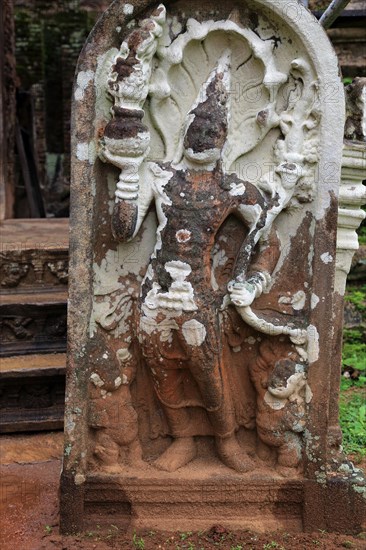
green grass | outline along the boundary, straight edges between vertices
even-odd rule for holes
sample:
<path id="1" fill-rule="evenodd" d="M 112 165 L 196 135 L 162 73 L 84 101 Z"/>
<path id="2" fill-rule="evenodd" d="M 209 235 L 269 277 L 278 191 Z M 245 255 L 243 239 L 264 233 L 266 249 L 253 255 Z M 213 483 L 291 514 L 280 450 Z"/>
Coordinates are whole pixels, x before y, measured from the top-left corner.
<path id="1" fill-rule="evenodd" d="M 137 532 L 134 532 L 132 541 L 133 543 L 133 547 L 137 550 L 144 550 L 145 548 L 145 543 L 143 538 L 138 536 L 136 533 Z"/>
<path id="2" fill-rule="evenodd" d="M 346 454 L 350 454 L 361 461 L 366 455 L 366 343 L 365 339 L 366 311 L 366 285 L 359 286 L 353 285 L 348 285 L 345 299 L 352 303 L 361 314 L 363 321 L 361 326 L 350 329 L 345 329 L 343 335 L 343 350 L 342 357 L 343 367 L 351 367 L 359 372 L 358 379 L 354 380 L 350 378 L 342 377 L 341 385 L 340 406 L 340 423 L 343 434 L 343 446 Z"/>
<path id="3" fill-rule="evenodd" d="M 364 220 L 361 225 L 357 232 L 359 237 L 359 243 L 362 244 L 366 244 L 366 220 Z M 363 206 L 363 209 L 366 213 L 366 206 Z"/>
<path id="4" fill-rule="evenodd" d="M 345 296 L 345 300 L 352 303 L 361 313 L 366 313 L 366 285 L 359 286 L 353 285 L 347 285 L 347 292 Z"/>
<path id="5" fill-rule="evenodd" d="M 363 245 L 366 244 L 366 224 L 362 226 L 359 231 L 359 243 Z"/>
<path id="6" fill-rule="evenodd" d="M 350 397 L 346 391 L 341 392 L 340 407 L 340 422 L 343 433 L 343 446 L 346 453 L 355 455 L 361 459 L 366 456 L 366 411 L 365 396 L 364 392 L 360 393 L 353 393 Z M 365 382 L 364 387 L 366 388 Z"/>
<path id="7" fill-rule="evenodd" d="M 361 328 L 345 329 L 343 335 L 344 339 L 343 346 L 342 362 L 344 367 L 348 366 L 358 370 L 366 374 L 366 343 L 364 342 L 365 336 L 365 331 L 362 326 Z"/>

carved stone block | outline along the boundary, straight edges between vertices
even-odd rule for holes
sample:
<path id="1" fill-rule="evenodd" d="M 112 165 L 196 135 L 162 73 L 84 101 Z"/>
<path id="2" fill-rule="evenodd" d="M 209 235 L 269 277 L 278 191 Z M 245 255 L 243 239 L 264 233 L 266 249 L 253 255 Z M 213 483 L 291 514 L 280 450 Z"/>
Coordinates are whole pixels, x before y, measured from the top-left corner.
<path id="1" fill-rule="evenodd" d="M 0 308 L 0 332 L 1 344 L 0 356 L 6 356 L 30 353 L 64 352 L 66 348 L 66 335 L 67 331 L 66 314 L 66 307 L 64 296 L 50 294 L 41 297 L 41 302 L 34 296 L 18 295 L 16 303 L 4 296 Z"/>
<path id="2" fill-rule="evenodd" d="M 35 353 L 58 352 L 66 352 L 66 328 L 68 265 L 68 220 L 64 219 L 18 220 L 5 220 L 1 225 L 0 276 L 0 329 L 1 345 L 0 356 Z"/>
<path id="3" fill-rule="evenodd" d="M 298 2 L 282 4 L 274 0 L 204 4 L 187 0 L 156 5 L 144 0 L 126 4 L 116 0 L 94 29 L 80 59 L 74 90 L 73 177 L 67 406 L 65 421 L 66 436 L 61 505 L 62 529 L 67 532 L 83 529 L 95 516 L 113 510 L 116 525 L 202 528 L 216 522 L 247 528 L 257 516 L 256 527 L 264 530 L 276 519 L 290 529 L 337 528 L 331 516 L 340 484 L 350 493 L 350 502 L 364 510 L 364 476 L 343 457 L 337 414 L 338 390 L 333 383 L 340 369 L 342 284 L 335 285 L 337 220 L 345 112 L 343 87 L 338 74 L 337 60 L 321 27 Z M 346 529 L 359 531 L 363 510 Z M 318 492 L 307 490 L 313 483 L 324 491 L 320 500 Z"/>
<path id="4" fill-rule="evenodd" d="M 63 425 L 65 378 L 65 354 L 45 354 L 43 355 L 34 355 L 14 356 L 7 358 L 0 358 L 0 433 L 18 432 L 62 429 Z"/>
<path id="5" fill-rule="evenodd" d="M 7 295 L 25 292 L 28 293 L 67 290 L 68 274 L 68 219 L 60 219 L 20 220 L 13 219 L 4 221 L 1 225 L 0 274 L 0 295 Z"/>

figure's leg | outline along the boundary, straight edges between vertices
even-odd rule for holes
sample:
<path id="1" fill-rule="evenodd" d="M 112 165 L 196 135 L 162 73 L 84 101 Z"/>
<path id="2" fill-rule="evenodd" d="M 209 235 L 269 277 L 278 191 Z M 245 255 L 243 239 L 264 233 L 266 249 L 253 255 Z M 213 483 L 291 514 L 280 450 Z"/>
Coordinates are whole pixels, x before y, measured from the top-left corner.
<path id="1" fill-rule="evenodd" d="M 274 449 L 278 447 L 280 443 L 278 440 L 278 436 L 276 436 L 276 429 L 271 430 L 262 427 L 266 425 L 266 418 L 268 427 L 270 424 L 270 419 L 267 418 L 267 416 L 262 416 L 260 411 L 257 409 L 257 438 L 256 451 L 257 455 L 262 461 L 275 463 Z"/>
<path id="2" fill-rule="evenodd" d="M 95 455 L 101 464 L 104 470 L 108 471 L 112 471 L 120 469 L 118 462 L 119 456 L 119 446 L 105 430 L 101 430 L 96 432 L 96 442 L 94 450 Z"/>
<path id="3" fill-rule="evenodd" d="M 187 434 L 191 433 L 190 416 L 186 407 L 179 407 L 179 403 L 184 401 L 184 397 L 182 388 L 183 370 L 171 369 L 163 369 L 156 364 L 152 373 L 156 392 L 163 407 L 167 420 L 171 434 L 175 440 L 170 446 L 153 464 L 159 469 L 172 472 L 184 466 L 196 457 L 196 445 L 193 437 Z"/>
<path id="4" fill-rule="evenodd" d="M 223 463 L 227 466 L 241 473 L 254 469 L 255 465 L 238 443 L 235 433 L 236 426 L 235 413 L 230 394 L 230 389 L 224 378 L 220 363 L 221 359 L 221 354 L 215 353 L 207 346 L 204 345 L 196 350 L 192 358 L 191 371 L 198 385 L 215 434 L 215 442 L 218 455 Z M 211 340 L 218 335 L 211 335 Z M 212 326 L 210 330 L 215 330 Z"/>
<path id="5" fill-rule="evenodd" d="M 298 467 L 301 461 L 302 455 L 302 449 L 301 440 L 298 434 L 291 432 L 286 432 L 284 435 L 284 443 L 278 447 L 278 459 L 277 470 L 284 475 L 291 473 Z"/>
<path id="6" fill-rule="evenodd" d="M 268 462 L 273 461 L 273 453 L 271 447 L 264 442 L 260 437 L 257 437 L 256 448 L 256 453 L 258 457 L 261 461 Z"/>
<path id="7" fill-rule="evenodd" d="M 270 431 L 270 429 L 257 426 L 258 438 L 268 446 L 272 448 L 277 448 L 277 463 L 276 470 L 285 477 L 293 475 L 295 470 L 300 464 L 302 456 L 302 451 L 301 440 L 298 434 L 288 431 L 284 431 L 280 432 L 274 425 Z"/>
<path id="8" fill-rule="evenodd" d="M 138 438 L 137 438 L 132 442 L 130 443 L 128 451 L 128 456 L 129 464 L 134 467 L 138 467 L 142 468 L 146 466 L 146 462 L 144 462 L 143 457 L 142 450 L 140 442 Z"/>

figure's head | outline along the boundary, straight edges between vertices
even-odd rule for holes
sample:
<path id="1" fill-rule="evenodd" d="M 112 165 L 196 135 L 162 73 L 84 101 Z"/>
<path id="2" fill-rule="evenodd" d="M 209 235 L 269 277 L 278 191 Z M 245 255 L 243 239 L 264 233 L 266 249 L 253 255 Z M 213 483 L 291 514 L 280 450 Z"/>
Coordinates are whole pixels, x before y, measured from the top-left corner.
<path id="1" fill-rule="evenodd" d="M 289 397 L 304 386 L 306 382 L 306 376 L 303 365 L 301 365 L 289 359 L 281 359 L 275 363 L 274 369 L 268 381 L 268 389 L 271 394 L 279 398 L 283 398 L 284 399 Z"/>
<path id="2" fill-rule="evenodd" d="M 224 54 L 215 69 L 211 74 L 208 80 L 202 87 L 196 104 L 188 114 L 188 120 L 190 120 L 184 139 L 184 155 L 189 161 L 200 164 L 214 163 L 220 158 L 222 149 L 226 141 L 228 130 L 228 120 L 229 76 L 229 56 Z"/>

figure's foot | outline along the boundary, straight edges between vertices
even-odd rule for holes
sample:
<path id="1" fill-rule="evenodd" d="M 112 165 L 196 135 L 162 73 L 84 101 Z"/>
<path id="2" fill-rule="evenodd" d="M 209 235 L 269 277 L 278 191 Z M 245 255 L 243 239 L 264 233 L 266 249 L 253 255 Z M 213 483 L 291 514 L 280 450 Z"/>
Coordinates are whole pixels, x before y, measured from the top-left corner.
<path id="1" fill-rule="evenodd" d="M 123 472 L 124 471 L 123 467 L 119 464 L 116 464 L 118 463 L 112 465 L 108 464 L 101 464 L 100 469 L 102 472 L 112 474 L 119 474 Z"/>
<path id="2" fill-rule="evenodd" d="M 287 478 L 296 477 L 301 471 L 301 464 L 300 455 L 297 451 L 296 447 L 292 448 L 288 448 L 288 446 L 284 446 L 279 449 L 278 455 L 278 459 L 276 467 L 276 471 L 282 476 Z"/>
<path id="3" fill-rule="evenodd" d="M 110 441 L 110 448 L 106 447 L 106 442 L 97 444 L 94 450 L 94 454 L 98 461 L 103 467 L 103 469 L 109 468 L 108 469 L 112 468 L 116 466 L 118 467 L 119 453 L 119 446 L 115 445 L 113 441 Z"/>
<path id="4" fill-rule="evenodd" d="M 277 463 L 276 469 L 277 473 L 281 475 L 282 477 L 286 478 L 290 478 L 297 477 L 298 475 L 298 471 L 296 467 L 292 467 L 282 466 L 278 464 Z"/>
<path id="5" fill-rule="evenodd" d="M 240 446 L 235 435 L 224 438 L 216 437 L 216 446 L 218 454 L 224 464 L 240 473 L 244 473 L 254 469 L 256 464 L 249 458 L 247 454 Z"/>
<path id="6" fill-rule="evenodd" d="M 176 439 L 164 453 L 154 462 L 154 466 L 161 470 L 173 472 L 189 463 L 191 461 L 196 457 L 196 445 L 193 437 L 182 437 Z"/>

